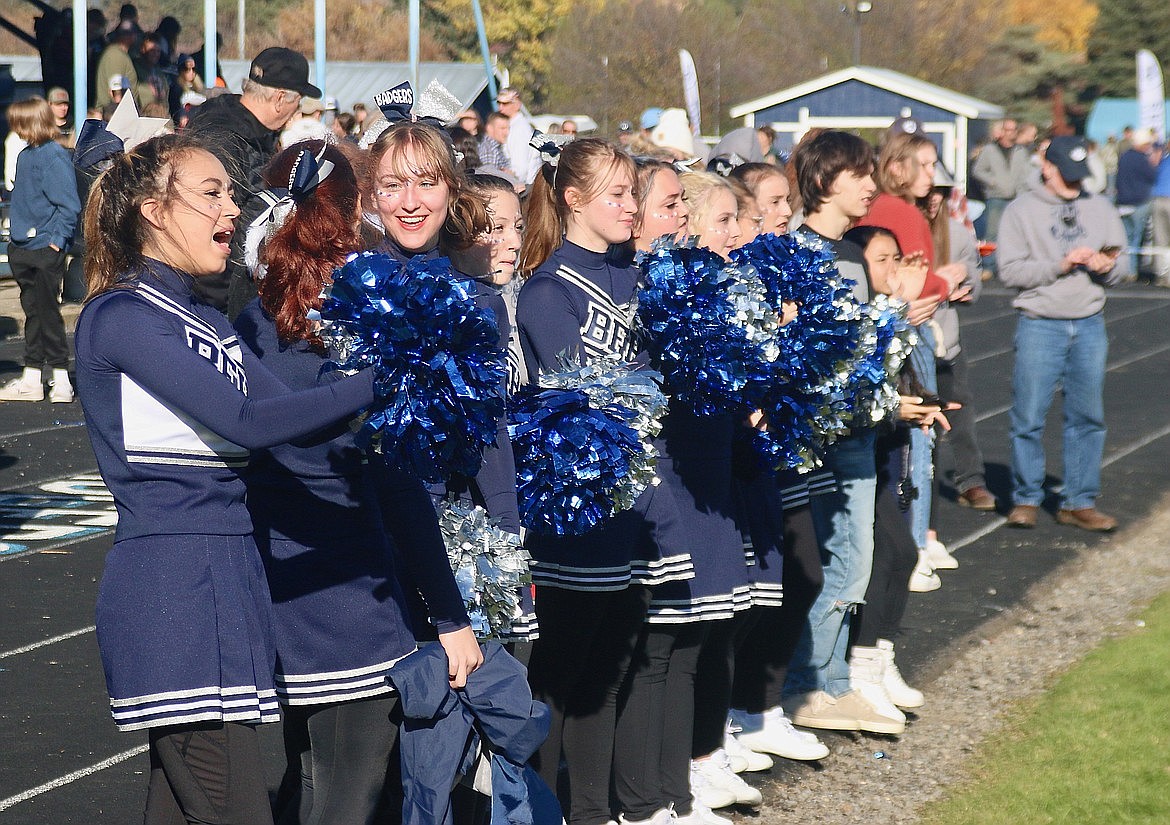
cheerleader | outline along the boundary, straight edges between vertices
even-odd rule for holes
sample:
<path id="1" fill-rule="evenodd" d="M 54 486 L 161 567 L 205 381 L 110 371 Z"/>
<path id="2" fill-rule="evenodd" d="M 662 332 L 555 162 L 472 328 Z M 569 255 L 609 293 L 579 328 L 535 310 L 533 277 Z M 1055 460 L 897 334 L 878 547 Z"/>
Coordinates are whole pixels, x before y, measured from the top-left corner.
<path id="1" fill-rule="evenodd" d="M 416 649 L 391 545 L 383 525 L 378 478 L 379 460 L 367 461 L 345 422 L 298 441 L 253 454 L 248 476 L 248 502 L 274 603 L 278 697 L 284 708 L 284 735 L 287 766 L 276 809 L 281 822 L 372 823 L 396 736 L 396 701 L 386 677 L 396 662 Z M 297 389 L 329 384 L 333 379 L 321 369 L 331 354 L 306 314 L 321 307 L 321 294 L 348 253 L 360 246 L 358 179 L 347 151 L 315 141 L 293 145 L 275 158 L 264 175 L 271 186 L 287 185 L 295 176 L 312 182 L 289 192 L 286 219 L 273 221 L 261 255 L 262 275 L 256 281 L 260 297 L 245 308 L 234 324 L 247 347 L 288 386 Z M 457 685 L 483 661 L 440 542 L 400 549 L 413 581 L 423 590 Z M 419 482 L 399 486 L 398 498 L 416 509 L 415 519 L 431 519 L 426 491 Z M 374 631 L 354 634 L 356 626 Z"/>
<path id="2" fill-rule="evenodd" d="M 567 822 L 600 825 L 611 820 L 610 793 L 617 700 L 645 614 L 649 590 L 639 583 L 659 581 L 685 566 L 685 558 L 638 562 L 637 557 L 645 512 L 657 490 L 651 487 L 633 509 L 622 512 L 581 537 L 529 535 L 526 544 L 531 554 L 541 637 L 534 644 L 529 672 L 534 694 L 549 705 L 552 717 L 549 735 L 536 759 L 537 768 L 549 787 L 556 788 L 562 751 L 568 768 Z M 609 354 L 631 359 L 635 354 L 633 330 L 638 273 L 628 257 L 615 248 L 630 241 L 637 209 L 634 164 L 624 152 L 603 140 L 585 137 L 560 148 L 546 147 L 546 161 L 533 185 L 525 216 L 526 236 L 519 269 L 530 274 L 520 293 L 516 315 L 529 379 L 561 368 L 564 356 L 584 362 Z"/>
<path id="3" fill-rule="evenodd" d="M 224 271 L 239 214 L 224 167 L 213 155 L 184 137 L 168 136 L 149 140 L 117 159 L 95 182 L 86 211 L 88 303 L 81 314 L 76 335 L 78 388 L 100 471 L 117 504 L 119 517 L 114 546 L 107 559 L 97 603 L 97 633 L 115 722 L 122 731 L 148 730 L 151 770 L 145 820 L 149 825 L 179 821 L 271 823 L 272 818 L 254 726 L 278 720 L 270 596 L 245 500 L 243 473 L 251 450 L 273 446 L 321 429 L 373 402 L 373 371 L 292 394 L 243 347 L 223 315 L 194 298 L 194 280 Z"/>

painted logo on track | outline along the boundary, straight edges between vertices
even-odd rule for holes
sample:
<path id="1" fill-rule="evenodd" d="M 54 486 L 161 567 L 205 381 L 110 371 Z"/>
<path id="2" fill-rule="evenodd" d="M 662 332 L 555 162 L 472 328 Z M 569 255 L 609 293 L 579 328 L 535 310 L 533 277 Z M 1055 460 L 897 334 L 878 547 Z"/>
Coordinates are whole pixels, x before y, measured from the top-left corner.
<path id="1" fill-rule="evenodd" d="M 80 474 L 43 484 L 31 492 L 0 492 L 0 556 L 9 556 L 47 548 L 90 536 L 113 531 L 117 518 L 112 495 L 97 474 Z"/>

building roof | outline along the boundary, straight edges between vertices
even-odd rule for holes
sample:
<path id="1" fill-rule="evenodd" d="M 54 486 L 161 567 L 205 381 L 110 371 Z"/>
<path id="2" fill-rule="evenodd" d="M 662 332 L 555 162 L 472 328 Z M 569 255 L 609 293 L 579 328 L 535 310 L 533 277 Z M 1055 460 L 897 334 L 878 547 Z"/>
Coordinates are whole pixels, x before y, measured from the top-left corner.
<path id="1" fill-rule="evenodd" d="M 813 79 L 763 97 L 735 105 L 730 110 L 730 116 L 736 118 L 800 98 L 848 81 L 858 81 L 972 119 L 995 119 L 1004 117 L 1004 109 L 996 105 L 892 70 L 866 66 L 852 66 Z"/>

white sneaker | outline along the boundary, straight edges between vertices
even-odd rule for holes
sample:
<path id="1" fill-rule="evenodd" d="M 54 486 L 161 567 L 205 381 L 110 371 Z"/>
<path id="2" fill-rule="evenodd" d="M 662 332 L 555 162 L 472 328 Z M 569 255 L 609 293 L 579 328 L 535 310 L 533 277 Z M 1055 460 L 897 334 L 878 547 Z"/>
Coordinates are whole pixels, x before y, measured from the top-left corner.
<path id="1" fill-rule="evenodd" d="M 959 562 L 954 556 L 950 554 L 945 545 L 938 540 L 927 538 L 926 553 L 928 561 L 934 570 L 950 570 L 959 568 Z"/>
<path id="2" fill-rule="evenodd" d="M 724 748 L 734 773 L 766 771 L 773 767 L 773 760 L 764 753 L 754 751 L 746 747 L 737 740 L 735 734 L 740 732 L 741 728 L 729 717 L 724 739 Z"/>
<path id="3" fill-rule="evenodd" d="M 706 778 L 709 783 L 729 792 L 733 795 L 733 804 L 737 804 L 757 807 L 762 804 L 762 792 L 748 783 L 732 771 L 726 751 L 721 748 L 714 751 L 708 759 L 691 763 L 698 766 L 698 770 L 706 774 Z"/>
<path id="4" fill-rule="evenodd" d="M 0 387 L 0 401 L 30 401 L 34 402 L 44 400 L 45 395 L 43 385 L 39 383 L 35 384 L 28 384 L 21 378 L 16 378 Z"/>
<path id="5" fill-rule="evenodd" d="M 749 714 L 736 712 L 735 721 L 744 729 L 735 736 L 738 743 L 750 750 L 771 754 L 796 761 L 813 761 L 825 758 L 831 751 L 813 734 L 797 730 L 785 715 L 781 707 L 775 707 L 762 714 Z"/>
<path id="6" fill-rule="evenodd" d="M 901 709 L 913 709 L 921 707 L 926 703 L 922 692 L 908 685 L 904 680 L 895 662 L 894 644 L 890 640 L 878 639 L 877 648 L 883 655 L 885 659 L 885 667 L 883 675 L 883 685 L 892 702 Z"/>
<path id="7" fill-rule="evenodd" d="M 919 559 L 913 571 L 909 581 L 909 592 L 929 592 L 939 589 L 942 583 L 928 559 L 926 550 L 922 548 L 919 552 Z"/>
<path id="8" fill-rule="evenodd" d="M 737 794 L 724 786 L 722 772 L 710 759 L 699 761 L 691 760 L 690 765 L 690 782 L 692 797 L 695 802 L 709 809 L 715 809 L 724 808 L 736 804 Z"/>
<path id="9" fill-rule="evenodd" d="M 715 813 L 709 808 L 696 801 L 692 801 L 692 813 L 682 816 L 675 814 L 675 825 L 733 825 L 733 820 Z"/>
<path id="10" fill-rule="evenodd" d="M 70 403 L 74 401 L 75 397 L 74 390 L 67 380 L 63 383 L 56 381 L 50 382 L 50 386 L 49 399 L 51 403 Z"/>
<path id="11" fill-rule="evenodd" d="M 906 716 L 892 701 L 883 684 L 886 658 L 884 652 L 875 647 L 854 646 L 849 657 L 850 687 L 870 704 L 879 715 L 905 724 Z"/>

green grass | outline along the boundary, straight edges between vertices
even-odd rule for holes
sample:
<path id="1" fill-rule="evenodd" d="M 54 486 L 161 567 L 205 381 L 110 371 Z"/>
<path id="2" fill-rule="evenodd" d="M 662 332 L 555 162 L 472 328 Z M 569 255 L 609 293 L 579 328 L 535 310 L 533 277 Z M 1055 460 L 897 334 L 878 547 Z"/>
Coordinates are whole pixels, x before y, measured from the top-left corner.
<path id="1" fill-rule="evenodd" d="M 1170 596 L 1159 598 L 1142 616 L 1145 626 L 1105 643 L 1059 679 L 1050 691 L 1017 709 L 1014 725 L 981 748 L 970 783 L 955 788 L 948 798 L 925 809 L 922 825 L 1067 825 L 1129 825 L 1133 823 L 1170 824 Z"/>

